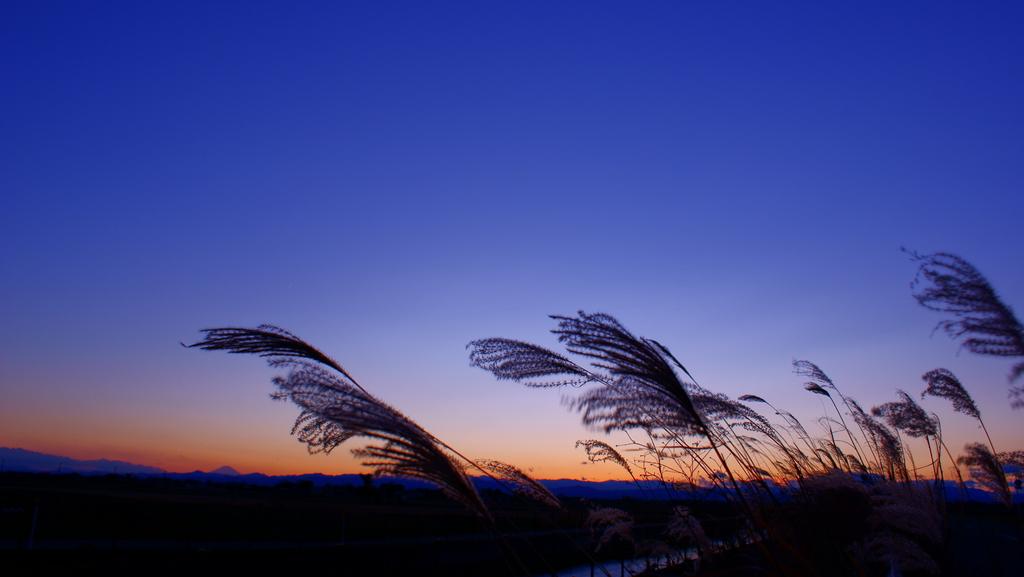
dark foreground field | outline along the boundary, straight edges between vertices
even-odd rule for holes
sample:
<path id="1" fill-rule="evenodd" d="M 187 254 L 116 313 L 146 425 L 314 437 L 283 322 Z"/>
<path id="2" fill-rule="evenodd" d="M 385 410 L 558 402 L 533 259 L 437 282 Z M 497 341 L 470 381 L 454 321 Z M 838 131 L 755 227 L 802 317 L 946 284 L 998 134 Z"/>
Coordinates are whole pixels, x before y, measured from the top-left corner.
<path id="1" fill-rule="evenodd" d="M 46 475 L 8 472 L 0 476 L 0 556 L 6 565 L 49 574 L 95 567 L 106 570 L 211 573 L 223 571 L 313 569 L 335 575 L 507 575 L 510 563 L 523 575 L 523 568 L 505 556 L 477 519 L 433 489 L 408 491 L 393 485 L 317 487 L 290 484 L 268 487 L 146 479 L 117 476 Z M 483 491 L 509 546 L 530 573 L 541 574 L 587 562 L 593 547 L 590 532 L 583 528 L 589 506 L 577 499 L 566 499 L 567 511 L 531 507 L 501 492 Z M 627 500 L 612 503 L 633 513 L 638 535 L 656 537 L 664 530 L 670 508 L 665 503 Z M 612 546 L 600 556 L 606 559 L 622 553 Z"/>
<path id="2" fill-rule="evenodd" d="M 594 543 L 583 525 L 589 506 L 577 499 L 566 499 L 567 511 L 537 510 L 502 493 L 484 491 L 508 544 L 520 561 L 512 561 L 483 530 L 479 522 L 437 492 L 429 490 L 406 491 L 394 485 L 319 487 L 289 484 L 267 487 L 130 478 L 125 476 L 90 477 L 3 473 L 0 479 L 0 565 L 21 574 L 64 574 L 91 569 L 152 574 L 213 574 L 245 572 L 308 571 L 331 575 L 435 575 L 442 576 L 499 575 L 524 574 L 541 575 L 587 563 Z M 1015 514 L 989 506 L 974 505 L 952 511 L 948 552 L 952 574 L 982 577 L 1024 575 L 1020 525 Z M 604 504 L 627 510 L 635 517 L 637 538 L 662 538 L 670 506 L 664 502 L 624 500 Z M 750 545 L 733 551 L 704 566 L 706 575 L 762 575 L 759 548 Z M 726 503 L 691 503 L 702 516 L 722 520 L 707 524 L 711 538 L 725 538 L 735 530 L 736 513 Z M 611 546 L 598 556 L 607 561 L 627 553 Z M 658 574 L 683 574 L 669 570 Z"/>

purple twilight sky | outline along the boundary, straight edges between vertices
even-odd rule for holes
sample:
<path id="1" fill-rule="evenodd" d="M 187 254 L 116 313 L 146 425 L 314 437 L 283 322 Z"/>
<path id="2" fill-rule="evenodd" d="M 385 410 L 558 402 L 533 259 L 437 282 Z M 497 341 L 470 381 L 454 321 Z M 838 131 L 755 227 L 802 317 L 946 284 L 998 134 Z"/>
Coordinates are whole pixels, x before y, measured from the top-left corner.
<path id="1" fill-rule="evenodd" d="M 0 13 L 0 444 L 74 457 L 122 459 L 179 471 L 230 465 L 245 473 L 355 472 L 359 467 L 345 449 L 312 458 L 289 433 L 297 409 L 267 400 L 274 372 L 259 359 L 182 349 L 206 327 L 278 324 L 333 355 L 369 389 L 469 456 L 510 461 L 542 478 L 622 476 L 609 465 L 587 465 L 574 440 L 604 435 L 584 429 L 559 401 L 572 390 L 530 390 L 467 366 L 469 340 L 503 335 L 556 347 L 547 315 L 602 311 L 671 348 L 704 387 L 733 396 L 755 393 L 812 421 L 825 409 L 789 368 L 793 359 L 810 359 L 866 407 L 892 400 L 895 387 L 919 394 L 923 372 L 945 366 L 959 375 L 975 396 L 1000 450 L 1019 449 L 1021 416 L 1005 401 L 1010 361 L 956 353 L 959 344 L 931 330 L 942 317 L 916 306 L 908 286 L 917 269 L 900 248 L 957 253 L 979 267 L 1009 304 L 1024 310 L 1024 5 L 1013 3 L 703 3 L 519 2 L 509 3 L 3 2 Z M 954 450 L 981 437 L 973 422 L 931 398 L 923 404 L 940 415 Z"/>

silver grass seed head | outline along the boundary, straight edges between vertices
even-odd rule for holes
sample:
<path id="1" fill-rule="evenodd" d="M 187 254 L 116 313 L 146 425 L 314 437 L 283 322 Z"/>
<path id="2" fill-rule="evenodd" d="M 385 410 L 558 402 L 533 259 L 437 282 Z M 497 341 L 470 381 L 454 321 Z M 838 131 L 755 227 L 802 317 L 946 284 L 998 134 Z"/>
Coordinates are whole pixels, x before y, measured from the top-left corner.
<path id="1" fill-rule="evenodd" d="M 954 410 L 976 419 L 981 419 L 980 412 L 973 399 L 959 380 L 952 372 L 944 368 L 938 368 L 922 375 L 922 379 L 927 383 L 927 387 L 922 393 L 922 399 L 927 395 L 948 399 L 953 405 Z"/>
<path id="2" fill-rule="evenodd" d="M 950 314 L 957 320 L 944 320 L 938 323 L 935 330 L 942 329 L 955 339 L 963 337 L 961 347 L 978 354 L 1006 357 L 1024 357 L 1024 325 L 1016 317 L 1012 309 L 1002 301 L 987 279 L 974 267 L 964 259 L 948 253 L 921 255 L 911 251 L 911 259 L 920 263 L 918 272 L 911 286 L 918 303 L 931 310 Z M 1010 388 L 1011 407 L 1024 408 L 1024 386 Z M 1024 361 L 1019 361 L 1012 367 L 1008 379 L 1011 384 L 1024 375 Z"/>
<path id="3" fill-rule="evenodd" d="M 795 360 L 792 362 L 793 368 L 793 372 L 799 375 L 810 377 L 815 382 L 821 385 L 831 388 L 835 388 L 833 381 L 815 364 L 806 360 Z"/>
<path id="4" fill-rule="evenodd" d="M 872 408 L 872 415 L 884 419 L 887 424 L 911 437 L 935 436 L 938 432 L 938 423 L 905 392 L 897 389 L 897 395 L 901 401 L 886 403 L 877 407 Z"/>
<path id="5" fill-rule="evenodd" d="M 828 397 L 831 397 L 830 393 L 823 388 L 819 384 L 809 382 L 805 384 L 805 390 L 809 391 L 816 394 L 821 395 Z"/>
<path id="6" fill-rule="evenodd" d="M 449 453 L 446 446 L 403 414 L 367 392 L 335 361 L 293 334 L 273 325 L 262 325 L 254 329 L 230 327 L 203 330 L 207 338 L 190 346 L 207 350 L 221 350 L 237 354 L 253 354 L 267 358 L 270 366 L 289 369 L 289 375 L 272 380 L 278 389 L 273 398 L 290 400 L 302 409 L 293 430 L 312 452 L 329 452 L 351 437 L 366 437 L 382 442 L 352 452 L 365 461 L 364 465 L 375 467 L 378 474 L 384 473 L 402 477 L 423 479 L 436 485 L 446 494 L 467 506 L 472 512 L 493 523 L 492 518 L 460 462 Z"/>
<path id="7" fill-rule="evenodd" d="M 998 501 L 1007 506 L 1012 506 L 1012 500 L 1004 469 L 998 458 L 991 452 L 987 446 L 979 443 L 973 443 L 965 446 L 967 454 L 958 458 L 957 463 L 969 467 L 971 478 L 988 490 L 992 492 Z"/>
<path id="8" fill-rule="evenodd" d="M 594 463 L 604 461 L 610 461 L 624 468 L 628 474 L 632 475 L 632 471 L 629 464 L 621 455 L 618 451 L 606 443 L 598 440 L 591 439 L 589 440 L 577 440 L 575 447 L 584 446 L 589 461 Z"/>
<path id="9" fill-rule="evenodd" d="M 565 357 L 543 347 L 517 340 L 500 338 L 474 340 L 467 345 L 470 350 L 470 366 L 481 368 L 490 372 L 497 378 L 525 382 L 528 386 L 541 387 L 569 385 L 580 386 L 595 379 L 593 375 Z M 538 381 L 533 379 L 565 374 L 566 378 L 550 381 Z"/>
<path id="10" fill-rule="evenodd" d="M 652 340 L 634 336 L 613 317 L 603 313 L 586 313 L 580 310 L 577 317 L 552 316 L 559 324 L 558 328 L 552 331 L 571 353 L 590 358 L 596 368 L 608 371 L 614 379 L 612 386 L 633 391 L 643 391 L 652 397 L 658 397 L 669 403 L 678 414 L 676 420 L 691 422 L 696 429 L 704 431 L 705 424 L 702 416 L 693 405 L 685 382 L 676 373 L 673 364 L 688 373 L 666 348 Z"/>
<path id="11" fill-rule="evenodd" d="M 512 465 L 498 461 L 485 459 L 476 461 L 477 465 L 488 472 L 514 485 L 513 491 L 516 495 L 543 503 L 552 507 L 565 510 L 564 506 L 558 498 L 540 483 L 516 467 Z"/>

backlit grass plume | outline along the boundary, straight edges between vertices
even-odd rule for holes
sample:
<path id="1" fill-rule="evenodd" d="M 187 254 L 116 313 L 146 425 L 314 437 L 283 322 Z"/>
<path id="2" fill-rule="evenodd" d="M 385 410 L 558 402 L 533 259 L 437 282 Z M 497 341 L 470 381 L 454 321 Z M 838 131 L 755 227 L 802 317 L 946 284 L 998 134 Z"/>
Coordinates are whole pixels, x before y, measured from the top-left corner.
<path id="1" fill-rule="evenodd" d="M 814 363 L 806 360 L 794 360 L 792 364 L 794 373 L 812 379 L 805 383 L 805 389 L 813 393 L 827 397 L 833 406 L 856 454 L 858 463 L 865 463 L 866 461 L 860 447 L 836 402 L 835 396 L 839 397 L 856 420 L 858 413 L 864 413 L 855 401 L 843 395 L 831 379 Z"/>
<path id="2" fill-rule="evenodd" d="M 632 478 L 633 474 L 629 464 L 618 451 L 606 443 L 598 440 L 591 439 L 589 440 L 580 440 L 576 442 L 576 447 L 584 446 L 589 461 L 595 463 L 605 461 L 610 461 L 624 468 Z"/>
<path id="3" fill-rule="evenodd" d="M 904 391 L 897 389 L 897 395 L 902 400 L 895 402 L 890 402 L 873 408 L 871 412 L 874 416 L 883 418 L 890 426 L 914 438 L 937 436 L 938 430 L 938 423 Z"/>
<path id="4" fill-rule="evenodd" d="M 929 455 L 933 478 L 938 479 L 941 475 L 941 439 L 939 435 L 939 422 L 937 417 L 930 415 L 911 397 L 905 391 L 897 389 L 896 393 L 900 400 L 888 403 L 872 408 L 871 412 L 873 416 L 883 419 L 890 427 L 912 438 L 919 438 L 924 437 Z M 935 453 L 932 449 L 933 440 L 937 441 Z M 908 455 L 913 459 L 913 454 L 908 451 Z"/>
<path id="5" fill-rule="evenodd" d="M 641 404 L 645 410 L 658 412 L 653 423 L 647 415 L 648 426 L 665 426 L 663 419 L 670 419 L 672 428 L 702 433 L 707 431 L 705 421 L 694 405 L 686 385 L 674 371 L 672 361 L 689 376 L 687 372 L 664 347 L 654 341 L 634 336 L 610 315 L 600 313 L 588 314 L 580 311 L 577 317 L 551 316 L 559 322 L 559 328 L 552 331 L 571 353 L 591 358 L 593 366 L 610 372 L 612 387 L 601 389 L 581 400 L 578 406 L 598 422 L 627 424 L 641 426 L 642 417 L 631 409 L 630 404 Z"/>
<path id="6" fill-rule="evenodd" d="M 565 510 L 564 506 L 558 498 L 540 483 L 513 465 L 493 460 L 477 460 L 476 464 L 496 477 L 510 483 L 514 486 L 513 493 L 529 499 L 541 502 L 552 507 Z"/>
<path id="7" fill-rule="evenodd" d="M 910 476 L 904 458 L 904 452 L 902 443 L 892 431 L 863 411 L 853 413 L 854 420 L 870 439 L 878 458 L 880 470 L 878 471 L 892 481 L 898 481 L 909 482 Z"/>
<path id="8" fill-rule="evenodd" d="M 922 398 L 929 395 L 947 399 L 952 403 L 954 410 L 980 420 L 981 414 L 973 399 L 959 380 L 950 370 L 939 368 L 924 374 L 922 378 L 928 385 L 922 393 Z"/>
<path id="9" fill-rule="evenodd" d="M 470 355 L 471 366 L 480 367 L 494 374 L 496 378 L 514 380 L 533 387 L 544 387 L 570 385 L 579 386 L 596 379 L 595 375 L 566 358 L 543 347 L 511 339 L 493 338 L 472 341 L 467 347 L 472 349 Z M 566 378 L 549 381 L 538 381 L 533 379 L 565 374 Z"/>
<path id="10" fill-rule="evenodd" d="M 269 357 L 272 363 L 290 358 L 311 360 L 325 365 L 340 373 L 356 387 L 361 388 L 336 361 L 284 329 L 271 325 L 260 325 L 256 329 L 234 328 L 204 329 L 205 337 L 203 341 L 187 346 L 201 348 L 205 350 L 222 350 L 234 354 L 255 354 L 262 357 Z"/>
<path id="11" fill-rule="evenodd" d="M 287 331 L 270 325 L 262 325 L 256 329 L 236 328 L 204 329 L 205 340 L 188 346 L 208 350 L 221 350 L 238 354 L 255 354 L 267 358 L 270 366 L 288 369 L 289 374 L 272 379 L 278 390 L 271 396 L 275 399 L 290 400 L 302 409 L 292 431 L 313 452 L 329 452 L 352 437 L 366 437 L 380 442 L 352 452 L 378 473 L 424 480 L 437 486 L 446 494 L 492 524 L 492 519 L 465 470 L 449 448 L 399 411 L 370 394 L 333 360 Z"/>
<path id="12" fill-rule="evenodd" d="M 1004 304 L 986 278 L 968 262 L 954 255 L 940 252 L 928 255 L 912 254 L 912 258 L 919 263 L 918 273 L 911 285 L 918 303 L 929 309 L 953 315 L 955 320 L 943 320 L 937 326 L 955 338 L 963 338 L 962 347 L 977 354 L 1011 357 L 1024 357 L 1024 326 L 1015 316 L 1011 308 Z M 1024 387 L 1015 387 L 1010 392 L 1015 408 L 1024 407 Z M 1020 361 L 1011 368 L 1009 379 L 1011 383 L 1024 374 L 1024 361 Z"/>
<path id="13" fill-rule="evenodd" d="M 991 491 L 999 502 L 1007 506 L 1012 506 L 1012 500 L 1004 469 L 998 458 L 985 445 L 978 443 L 973 443 L 966 446 L 967 455 L 958 458 L 958 464 L 968 466 L 971 478 L 983 486 L 986 490 Z"/>
<path id="14" fill-rule="evenodd" d="M 947 399 L 951 402 L 955 411 L 965 414 L 977 420 L 985 433 L 993 452 L 995 451 L 993 443 L 982 418 L 979 410 L 973 399 L 959 380 L 951 371 L 940 367 L 925 374 L 921 377 L 928 385 L 922 393 L 922 398 L 929 395 Z"/>
<path id="15" fill-rule="evenodd" d="M 469 344 L 471 365 L 485 369 L 500 379 L 510 379 L 532 386 L 582 385 L 588 382 L 599 382 L 608 386 L 584 396 L 574 404 L 582 412 L 584 423 L 605 426 L 609 429 L 656 426 L 659 419 L 666 420 L 663 426 L 680 427 L 703 431 L 705 426 L 696 411 L 685 388 L 659 346 L 650 341 L 633 336 L 613 318 L 604 314 L 587 314 L 580 311 L 578 318 L 551 316 L 559 322 L 559 328 L 553 331 L 572 353 L 592 359 L 597 372 L 584 368 L 561 355 L 539 346 L 511 339 L 495 338 L 475 340 Z M 562 374 L 567 378 L 539 382 L 534 379 Z M 649 412 L 653 407 L 659 413 L 656 417 Z"/>

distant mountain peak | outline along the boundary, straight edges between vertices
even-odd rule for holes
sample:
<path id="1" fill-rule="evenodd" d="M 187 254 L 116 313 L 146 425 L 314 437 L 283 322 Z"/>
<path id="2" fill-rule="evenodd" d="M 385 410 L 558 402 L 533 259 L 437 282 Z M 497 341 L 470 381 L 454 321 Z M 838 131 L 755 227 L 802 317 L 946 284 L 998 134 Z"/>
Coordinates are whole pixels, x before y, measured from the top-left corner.
<path id="1" fill-rule="evenodd" d="M 0 447 L 0 455 L 3 459 L 5 470 L 55 473 L 60 472 L 67 473 L 76 472 L 90 474 L 98 473 L 141 474 L 159 475 L 164 472 L 158 468 L 115 460 L 101 459 L 84 461 L 74 459 L 64 456 L 53 455 L 17 448 Z"/>
<path id="2" fill-rule="evenodd" d="M 210 474 L 214 474 L 234 476 L 241 476 L 241 473 L 229 466 L 223 466 L 215 470 L 209 472 Z"/>

